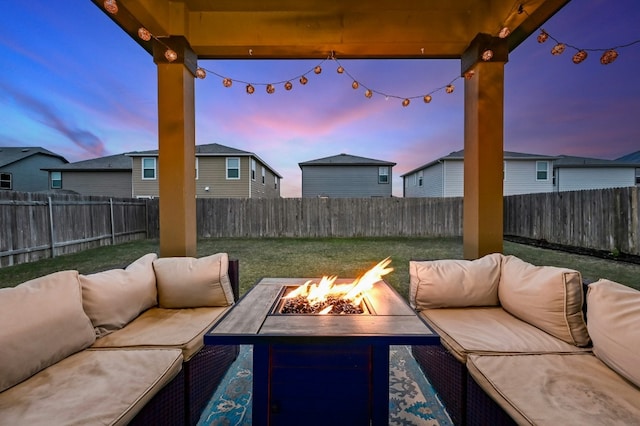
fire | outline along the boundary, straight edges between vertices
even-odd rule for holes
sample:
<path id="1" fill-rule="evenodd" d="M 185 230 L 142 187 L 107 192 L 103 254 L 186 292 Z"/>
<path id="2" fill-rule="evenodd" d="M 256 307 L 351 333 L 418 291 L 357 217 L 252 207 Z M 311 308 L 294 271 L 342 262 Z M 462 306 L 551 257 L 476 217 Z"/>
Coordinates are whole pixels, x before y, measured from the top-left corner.
<path id="1" fill-rule="evenodd" d="M 290 299 L 298 297 L 306 298 L 307 303 L 311 305 L 323 305 L 329 298 L 346 300 L 354 305 L 359 305 L 367 291 L 372 288 L 375 283 L 381 280 L 384 275 L 386 275 L 395 269 L 388 267 L 392 260 L 388 257 L 356 279 L 352 283 L 342 284 L 334 284 L 338 276 L 324 276 L 317 285 L 310 280 L 284 296 L 283 299 Z M 332 309 L 334 305 L 329 305 L 318 314 L 328 314 Z"/>

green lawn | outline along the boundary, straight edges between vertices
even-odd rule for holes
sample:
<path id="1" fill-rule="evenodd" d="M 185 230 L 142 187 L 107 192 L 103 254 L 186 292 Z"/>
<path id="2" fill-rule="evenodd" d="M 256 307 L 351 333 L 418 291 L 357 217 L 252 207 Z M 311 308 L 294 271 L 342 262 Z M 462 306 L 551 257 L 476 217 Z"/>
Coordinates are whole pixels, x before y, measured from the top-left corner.
<path id="1" fill-rule="evenodd" d="M 408 264 L 411 259 L 429 259 L 462 258 L 462 240 L 458 238 L 321 238 L 314 239 L 273 238 L 225 238 L 221 239 L 203 239 L 198 242 L 198 257 L 225 251 L 232 257 L 240 260 L 241 293 L 245 293 L 260 277 L 318 277 L 324 275 L 337 275 L 342 278 L 356 277 L 386 257 L 391 257 L 395 270 L 385 278 L 406 298 L 409 284 Z M 78 253 L 0 269 L 0 287 L 9 287 L 39 276 L 64 269 L 76 269 L 81 273 L 86 274 L 116 267 L 123 267 L 144 254 L 159 251 L 158 240 L 143 240 L 112 246 L 106 246 Z M 640 265 L 621 262 L 533 247 L 505 241 L 504 254 L 511 254 L 536 265 L 550 265 L 572 268 L 580 271 L 585 279 L 607 278 L 640 290 Z"/>

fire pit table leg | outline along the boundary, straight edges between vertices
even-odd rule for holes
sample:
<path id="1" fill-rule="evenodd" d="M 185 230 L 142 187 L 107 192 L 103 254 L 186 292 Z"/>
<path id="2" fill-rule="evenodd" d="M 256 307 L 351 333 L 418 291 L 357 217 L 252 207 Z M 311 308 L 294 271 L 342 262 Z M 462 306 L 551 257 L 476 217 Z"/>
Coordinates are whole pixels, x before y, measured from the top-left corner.
<path id="1" fill-rule="evenodd" d="M 372 380 L 372 408 L 371 423 L 373 426 L 378 425 L 388 425 L 389 419 L 389 364 L 390 360 L 389 349 L 389 345 L 372 345 L 372 370 L 371 374 Z"/>

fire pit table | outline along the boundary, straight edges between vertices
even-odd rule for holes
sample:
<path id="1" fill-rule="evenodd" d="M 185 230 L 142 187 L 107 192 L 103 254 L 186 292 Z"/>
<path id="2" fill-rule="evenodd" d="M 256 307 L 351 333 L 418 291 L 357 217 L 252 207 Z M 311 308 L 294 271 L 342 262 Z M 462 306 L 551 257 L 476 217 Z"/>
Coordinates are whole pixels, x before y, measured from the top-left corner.
<path id="1" fill-rule="evenodd" d="M 310 280 L 303 278 L 263 278 L 253 286 L 221 320 L 204 335 L 204 343 L 208 345 L 241 344 L 253 345 L 253 425 L 387 425 L 389 420 L 389 345 L 427 345 L 439 343 L 439 336 L 420 319 L 401 296 L 383 280 L 376 282 L 364 297 L 365 312 L 361 314 L 330 315 L 281 313 L 282 296 L 293 287 L 297 287 Z M 352 282 L 348 279 L 337 279 L 336 284 Z"/>

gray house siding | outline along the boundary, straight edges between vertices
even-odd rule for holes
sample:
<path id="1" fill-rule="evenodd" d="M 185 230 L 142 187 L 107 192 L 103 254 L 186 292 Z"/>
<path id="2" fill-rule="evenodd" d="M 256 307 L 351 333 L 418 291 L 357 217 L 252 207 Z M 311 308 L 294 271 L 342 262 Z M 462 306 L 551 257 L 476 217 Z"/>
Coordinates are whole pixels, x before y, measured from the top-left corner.
<path id="1" fill-rule="evenodd" d="M 48 171 L 40 169 L 58 166 L 65 164 L 66 162 L 57 157 L 40 154 L 35 154 L 0 168 L 0 173 L 11 173 L 12 190 L 28 192 L 46 191 L 50 188 Z"/>
<path id="2" fill-rule="evenodd" d="M 83 171 L 62 171 L 62 189 L 74 191 L 80 194 L 95 196 L 103 196 L 124 198 L 128 198 L 132 197 L 132 183 L 130 171 L 99 172 Z"/>
<path id="3" fill-rule="evenodd" d="M 302 197 L 360 198 L 377 197 L 392 197 L 392 167 L 388 166 L 389 174 L 388 183 L 378 183 L 379 166 L 355 166 L 351 165 L 339 166 L 301 166 L 302 172 Z"/>
<path id="4" fill-rule="evenodd" d="M 588 189 L 598 189 L 635 186 L 635 167 L 624 168 L 604 167 L 596 167 L 588 168 L 557 168 L 555 171 L 555 191 L 572 191 Z"/>
<path id="5" fill-rule="evenodd" d="M 417 171 L 409 175 L 404 176 L 404 182 L 405 188 L 404 197 L 443 197 L 444 185 L 443 176 L 444 178 L 444 169 L 445 163 L 437 163 L 432 166 Z M 422 173 L 422 185 L 420 182 L 420 176 Z"/>

